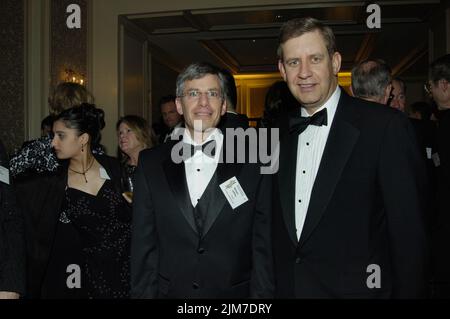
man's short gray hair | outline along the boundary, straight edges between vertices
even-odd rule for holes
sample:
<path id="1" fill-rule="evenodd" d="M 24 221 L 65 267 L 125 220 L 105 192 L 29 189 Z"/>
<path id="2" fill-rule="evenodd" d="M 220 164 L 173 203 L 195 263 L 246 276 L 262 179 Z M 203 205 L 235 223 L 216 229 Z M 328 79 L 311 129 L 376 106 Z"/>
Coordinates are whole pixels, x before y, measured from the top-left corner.
<path id="1" fill-rule="evenodd" d="M 392 82 L 391 69 L 382 59 L 369 59 L 361 62 L 354 66 L 351 73 L 351 85 L 354 96 L 361 98 L 366 98 L 381 97 L 385 96 L 386 87 Z"/>
<path id="2" fill-rule="evenodd" d="M 329 54 L 331 57 L 336 51 L 336 42 L 334 34 L 331 28 L 325 25 L 318 20 L 314 18 L 310 17 L 305 17 L 303 18 L 298 18 L 292 19 L 284 23 L 280 29 L 280 33 L 279 33 L 277 54 L 279 59 L 283 61 L 283 54 L 282 45 L 289 40 L 303 35 L 307 33 L 318 31 L 322 36 Z"/>
<path id="3" fill-rule="evenodd" d="M 226 81 L 223 75 L 220 71 L 220 69 L 213 65 L 205 62 L 197 62 L 191 64 L 182 71 L 178 76 L 176 82 L 176 94 L 178 98 L 184 95 L 185 82 L 193 80 L 202 78 L 207 75 L 211 74 L 217 76 L 219 80 L 221 93 L 222 97 L 226 91 Z"/>

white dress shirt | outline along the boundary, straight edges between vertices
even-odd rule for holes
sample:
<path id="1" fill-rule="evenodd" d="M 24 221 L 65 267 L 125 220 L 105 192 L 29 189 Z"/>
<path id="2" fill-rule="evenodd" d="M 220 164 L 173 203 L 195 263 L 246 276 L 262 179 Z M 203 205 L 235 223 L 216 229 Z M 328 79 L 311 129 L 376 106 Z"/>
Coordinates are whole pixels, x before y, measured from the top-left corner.
<path id="1" fill-rule="evenodd" d="M 212 133 L 208 137 L 202 144 L 207 143 L 208 141 L 215 140 L 216 142 L 215 156 L 212 158 L 206 155 L 200 150 L 196 150 L 193 156 L 185 160 L 184 161 L 187 184 L 192 205 L 195 207 L 199 199 L 200 199 L 214 174 L 219 162 L 220 154 L 223 144 L 223 135 L 218 129 L 214 129 Z M 195 143 L 191 137 L 188 129 L 184 129 L 183 142 L 189 144 L 196 146 L 201 144 Z"/>
<path id="2" fill-rule="evenodd" d="M 301 133 L 298 139 L 297 160 L 296 168 L 295 191 L 295 221 L 297 238 L 299 239 L 303 228 L 310 200 L 312 190 L 319 167 L 329 133 L 331 125 L 333 121 L 339 99 L 341 93 L 338 85 L 336 89 L 323 106 L 318 109 L 315 114 L 325 108 L 327 112 L 327 125 L 318 126 L 310 125 Z M 305 117 L 310 116 L 303 107 L 301 110 L 301 116 Z"/>

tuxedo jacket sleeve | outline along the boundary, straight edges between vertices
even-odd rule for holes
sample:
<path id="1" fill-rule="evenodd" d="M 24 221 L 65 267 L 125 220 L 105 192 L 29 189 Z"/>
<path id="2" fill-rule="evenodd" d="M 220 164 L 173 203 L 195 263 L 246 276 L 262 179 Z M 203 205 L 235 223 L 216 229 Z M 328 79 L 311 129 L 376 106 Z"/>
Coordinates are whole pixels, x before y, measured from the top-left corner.
<path id="1" fill-rule="evenodd" d="M 24 237 L 23 220 L 21 212 L 17 207 L 15 194 L 12 187 L 4 183 L 0 182 L 0 291 L 16 292 L 23 296 L 25 289 L 25 248 Z M 0 152 L 0 165 L 7 166 L 6 155 L 3 148 Z"/>
<path id="2" fill-rule="evenodd" d="M 427 182 L 425 165 L 419 150 L 412 127 L 403 114 L 397 113 L 387 125 L 381 146 L 379 166 L 379 176 L 380 188 L 385 205 L 389 235 L 393 272 L 393 297 L 402 298 L 424 296 L 428 267 L 428 242 L 425 231 L 425 215 L 427 200 Z"/>
<path id="3" fill-rule="evenodd" d="M 265 299 L 274 297 L 273 261 L 271 239 L 272 224 L 271 197 L 271 192 L 272 182 L 271 175 L 262 175 L 256 199 L 256 207 L 255 220 L 253 230 L 253 264 L 250 288 L 250 298 Z"/>
<path id="4" fill-rule="evenodd" d="M 156 225 L 150 190 L 145 177 L 146 166 L 149 165 L 145 156 L 148 151 L 141 151 L 135 175 L 135 182 L 133 198 L 132 238 L 131 241 L 131 263 L 130 267 L 131 277 L 131 298 L 156 298 L 158 294 L 158 251 Z"/>

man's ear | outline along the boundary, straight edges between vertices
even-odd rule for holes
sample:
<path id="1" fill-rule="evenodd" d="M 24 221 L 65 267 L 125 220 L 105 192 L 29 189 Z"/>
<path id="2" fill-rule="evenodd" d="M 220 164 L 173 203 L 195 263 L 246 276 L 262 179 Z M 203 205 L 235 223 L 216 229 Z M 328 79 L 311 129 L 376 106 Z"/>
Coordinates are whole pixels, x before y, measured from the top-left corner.
<path id="1" fill-rule="evenodd" d="M 340 71 L 342 58 L 339 52 L 334 52 L 334 53 L 331 60 L 332 64 L 333 72 L 334 75 L 337 75 L 339 71 Z"/>
<path id="2" fill-rule="evenodd" d="M 177 97 L 175 100 L 177 111 L 180 115 L 183 115 L 183 111 L 182 106 L 180 99 L 180 97 Z"/>
<path id="3" fill-rule="evenodd" d="M 390 94 L 392 89 L 392 84 L 388 84 L 386 88 L 385 87 L 385 92 L 383 104 L 386 104 L 389 99 Z"/>
<path id="4" fill-rule="evenodd" d="M 442 79 L 440 80 L 439 81 L 439 86 L 444 92 L 448 90 L 449 90 L 449 82 L 447 80 L 443 79 Z"/>
<path id="5" fill-rule="evenodd" d="M 227 99 L 224 99 L 224 101 L 222 107 L 221 113 L 222 117 L 226 112 L 227 108 Z"/>
<path id="6" fill-rule="evenodd" d="M 281 75 L 285 82 L 287 80 L 286 73 L 283 62 L 280 58 L 278 61 L 278 68 Z"/>

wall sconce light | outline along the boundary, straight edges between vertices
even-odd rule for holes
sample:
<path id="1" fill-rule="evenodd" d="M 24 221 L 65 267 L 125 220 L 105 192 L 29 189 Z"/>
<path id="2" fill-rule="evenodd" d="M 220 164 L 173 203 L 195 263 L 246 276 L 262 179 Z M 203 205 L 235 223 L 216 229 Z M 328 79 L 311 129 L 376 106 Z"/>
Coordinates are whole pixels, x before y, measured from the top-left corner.
<path id="1" fill-rule="evenodd" d="M 77 73 L 71 69 L 65 69 L 65 76 L 64 81 L 66 82 L 70 82 L 77 83 L 81 85 L 84 85 L 84 76 L 80 74 Z"/>

